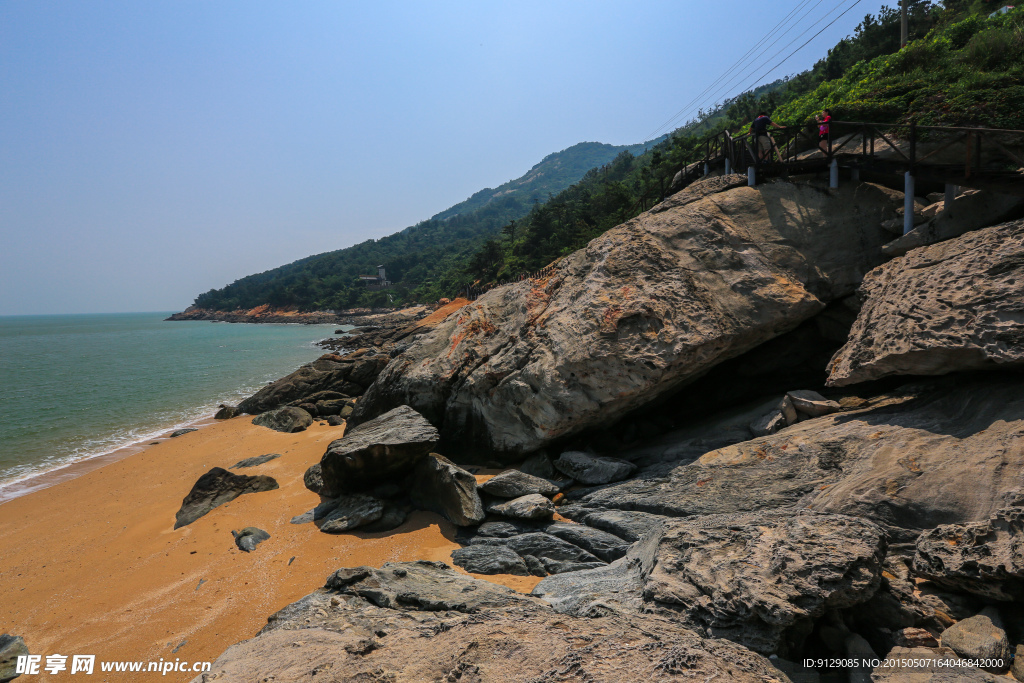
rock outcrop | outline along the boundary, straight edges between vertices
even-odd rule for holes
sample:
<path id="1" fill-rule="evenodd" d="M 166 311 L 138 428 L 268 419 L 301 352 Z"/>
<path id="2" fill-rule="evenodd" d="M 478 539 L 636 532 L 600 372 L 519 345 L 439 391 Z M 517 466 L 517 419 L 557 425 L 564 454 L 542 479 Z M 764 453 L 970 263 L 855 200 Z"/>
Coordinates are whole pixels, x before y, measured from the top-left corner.
<path id="1" fill-rule="evenodd" d="M 422 509 L 432 511 L 442 515 L 458 526 L 478 525 L 485 517 L 484 508 L 478 492 L 475 477 L 442 456 L 431 453 L 420 460 L 413 473 L 409 494 L 413 503 Z"/>
<path id="2" fill-rule="evenodd" d="M 915 250 L 868 273 L 860 290 L 865 301 L 846 345 L 835 356 L 830 365 L 829 385 L 842 386 L 893 375 L 939 375 L 956 371 L 1024 365 L 1024 219 L 973 232 L 953 240 Z"/>
<path id="3" fill-rule="evenodd" d="M 258 414 L 283 406 L 318 398 L 317 394 L 328 392 L 335 394 L 334 399 L 360 395 L 370 385 L 377 375 L 387 364 L 389 357 L 385 354 L 364 354 L 341 356 L 334 354 L 326 354 L 319 359 L 272 383 L 241 402 L 237 408 L 241 413 Z"/>
<path id="4" fill-rule="evenodd" d="M 870 184 L 847 184 L 834 196 L 812 185 L 781 182 L 740 188 L 741 176 L 701 180 L 641 216 L 609 231 L 555 265 L 548 277 L 496 288 L 442 322 L 395 358 L 359 401 L 351 419 L 360 423 L 402 404 L 410 405 L 440 427 L 447 443 L 482 447 L 509 458 L 536 450 L 553 441 L 605 423 L 680 388 L 717 364 L 791 329 L 823 309 L 826 302 L 852 294 L 867 271 L 879 264 L 883 234 L 877 218 L 896 203 L 892 194 Z"/>
<path id="5" fill-rule="evenodd" d="M 504 498 L 515 498 L 530 494 L 540 494 L 548 496 L 552 496 L 559 492 L 559 487 L 548 480 L 516 470 L 509 470 L 491 478 L 480 486 L 481 490 L 492 495 Z"/>
<path id="6" fill-rule="evenodd" d="M 377 418 L 349 430 L 342 438 L 331 443 L 320 462 L 321 478 L 326 489 L 339 492 L 357 492 L 384 482 L 400 480 L 410 473 L 423 458 L 434 449 L 439 439 L 438 431 L 417 412 L 407 406 L 400 406 Z"/>
<path id="7" fill-rule="evenodd" d="M 759 683 L 781 683 L 786 680 L 765 658 L 729 641 L 701 638 L 693 632 L 652 615 L 609 615 L 585 620 L 558 613 L 543 602 L 503 587 L 461 575 L 436 562 L 388 563 L 379 569 L 365 567 L 340 570 L 330 577 L 325 587 L 278 612 L 256 637 L 233 646 L 214 662 L 212 671 L 194 680 L 281 681 L 357 680 L 374 681 L 477 681 L 484 683 L 551 680 L 642 681 L 714 680 Z"/>
<path id="8" fill-rule="evenodd" d="M 313 419 L 310 413 L 300 408 L 294 407 L 284 407 L 261 413 L 252 419 L 252 423 L 261 426 L 280 432 L 289 433 L 304 431 L 312 424 Z"/>
<path id="9" fill-rule="evenodd" d="M 275 479 L 265 475 L 250 476 L 234 474 L 216 466 L 198 479 L 184 499 L 176 517 L 175 529 L 190 524 L 214 509 L 244 494 L 261 492 L 278 489 L 279 485 Z"/>

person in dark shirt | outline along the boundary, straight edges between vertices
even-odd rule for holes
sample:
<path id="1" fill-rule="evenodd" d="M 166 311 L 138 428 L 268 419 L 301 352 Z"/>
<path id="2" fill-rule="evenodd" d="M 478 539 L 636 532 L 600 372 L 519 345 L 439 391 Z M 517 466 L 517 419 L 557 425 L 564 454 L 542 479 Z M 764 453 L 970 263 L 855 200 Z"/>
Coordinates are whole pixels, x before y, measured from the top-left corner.
<path id="1" fill-rule="evenodd" d="M 772 126 L 781 130 L 783 127 L 772 121 L 766 113 L 762 112 L 756 116 L 751 125 L 751 131 L 754 136 L 755 148 L 757 152 L 759 160 L 763 161 L 768 158 L 774 146 L 774 142 L 768 131 L 768 127 Z"/>
<path id="2" fill-rule="evenodd" d="M 830 124 L 832 117 L 831 113 L 829 109 L 824 109 L 820 115 L 816 115 L 815 118 L 818 124 L 819 134 L 819 147 L 824 154 L 828 154 L 830 130 Z"/>

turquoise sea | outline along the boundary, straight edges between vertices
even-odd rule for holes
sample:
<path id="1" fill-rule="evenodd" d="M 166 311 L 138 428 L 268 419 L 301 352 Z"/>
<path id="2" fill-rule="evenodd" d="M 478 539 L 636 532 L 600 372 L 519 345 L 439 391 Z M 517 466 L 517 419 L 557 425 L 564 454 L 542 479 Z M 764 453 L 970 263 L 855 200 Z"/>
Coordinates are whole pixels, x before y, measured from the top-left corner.
<path id="1" fill-rule="evenodd" d="M 170 313 L 128 313 L 122 314 L 27 316 L 0 316 L 0 500 L 5 499 L 4 490 L 24 489 L 29 478 L 71 463 L 99 456 L 132 444 L 146 442 L 173 429 L 213 415 L 219 403 L 234 403 L 268 383 L 315 359 L 321 352 L 314 342 L 332 335 L 337 325 L 247 324 L 163 321 Z"/>

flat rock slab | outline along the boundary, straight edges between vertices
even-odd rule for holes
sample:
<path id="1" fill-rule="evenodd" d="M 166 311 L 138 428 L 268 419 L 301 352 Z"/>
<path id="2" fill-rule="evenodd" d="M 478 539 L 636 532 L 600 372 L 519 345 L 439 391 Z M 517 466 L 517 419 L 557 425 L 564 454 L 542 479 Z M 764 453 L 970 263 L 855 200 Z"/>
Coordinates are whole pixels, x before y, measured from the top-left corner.
<path id="1" fill-rule="evenodd" d="M 290 433 L 303 431 L 313 423 L 313 417 L 306 411 L 296 407 L 284 407 L 259 414 L 252 420 L 252 424 L 266 427 L 275 431 Z"/>
<path id="2" fill-rule="evenodd" d="M 496 503 L 489 505 L 486 512 L 515 519 L 533 520 L 550 519 L 555 511 L 555 507 L 551 500 L 539 494 L 531 494 L 500 503 Z"/>
<path id="3" fill-rule="evenodd" d="M 554 462 L 554 467 L 560 472 L 584 485 L 595 485 L 606 484 L 626 479 L 636 472 L 637 468 L 635 464 L 615 458 L 598 456 L 578 451 L 569 451 L 561 454 Z"/>
<path id="4" fill-rule="evenodd" d="M 484 508 L 478 492 L 476 480 L 474 476 L 442 456 L 435 453 L 431 453 L 421 459 L 415 468 L 409 493 L 411 501 L 419 507 L 442 515 L 457 526 L 466 526 L 478 524 L 485 518 Z"/>
<path id="5" fill-rule="evenodd" d="M 630 542 L 610 533 L 581 524 L 573 524 L 562 522 L 556 522 L 542 528 L 544 532 L 584 549 L 605 562 L 612 562 L 624 556 L 631 545 Z"/>
<path id="6" fill-rule="evenodd" d="M 471 573 L 487 575 L 502 574 L 528 576 L 530 572 L 522 558 L 514 551 L 507 547 L 486 545 L 478 545 L 458 549 L 452 552 L 452 559 L 453 563 Z"/>
<path id="7" fill-rule="evenodd" d="M 796 411 L 811 417 L 817 417 L 836 412 L 840 410 L 840 404 L 835 401 L 827 399 L 818 393 L 811 390 L 796 390 L 787 392 L 786 397 Z M 784 410 L 784 406 L 780 406 L 780 409 Z"/>
<path id="8" fill-rule="evenodd" d="M 184 428 L 176 430 L 171 433 L 169 438 L 173 438 L 178 437 L 185 434 L 193 432 L 199 430 L 196 428 Z"/>
<path id="9" fill-rule="evenodd" d="M 256 527 L 247 527 L 239 531 L 231 530 L 236 544 L 239 549 L 245 552 L 252 552 L 256 547 L 260 543 L 267 540 L 271 537 L 269 533 Z"/>
<path id="10" fill-rule="evenodd" d="M 828 384 L 842 386 L 893 375 L 935 375 L 966 370 L 1024 365 L 1024 221 L 1016 221 L 962 235 L 958 238 L 914 250 L 871 271 L 860 288 L 865 300 L 846 345 L 837 352 L 830 364 Z"/>
<path id="11" fill-rule="evenodd" d="M 555 263 L 546 276 L 495 288 L 447 318 L 396 356 L 357 403 L 352 419 L 359 423 L 400 405 L 410 405 L 444 430 L 445 445 L 484 449 L 509 463 L 582 431 L 614 423 L 619 418 L 676 391 L 711 368 L 792 329 L 821 311 L 827 302 L 852 295 L 866 272 L 883 262 L 880 250 L 885 235 L 878 225 L 900 202 L 897 193 L 865 183 L 847 183 L 832 193 L 810 184 L 778 181 L 749 188 L 738 174 L 723 181 L 719 178 L 698 181 L 642 215 L 612 229 Z"/>
<path id="12" fill-rule="evenodd" d="M 281 457 L 280 454 L 272 453 L 252 457 L 244 459 L 232 465 L 230 469 L 247 468 L 257 466 Z"/>
<path id="13" fill-rule="evenodd" d="M 184 499 L 176 517 L 175 529 L 190 524 L 217 507 L 233 500 L 241 495 L 278 489 L 279 485 L 275 479 L 265 475 L 250 476 L 234 474 L 216 466 L 198 479 Z"/>
<path id="14" fill-rule="evenodd" d="M 276 613 L 256 637 L 233 646 L 217 659 L 207 677 L 232 681 L 299 681 L 311 683 L 322 680 L 383 681 L 454 681 L 488 683 L 549 680 L 674 682 L 682 680 L 763 683 L 781 679 L 768 660 L 734 643 L 702 638 L 678 625 L 650 615 L 610 615 L 586 620 L 558 613 L 541 600 L 456 572 L 441 563 L 417 562 L 338 570 L 325 587 Z"/>
<path id="15" fill-rule="evenodd" d="M 321 475 L 326 486 L 333 490 L 343 492 L 358 492 L 381 483 L 398 481 L 411 473 L 418 463 L 432 451 L 440 438 L 438 432 L 424 417 L 408 406 L 401 406 L 349 430 L 342 438 L 331 443 L 321 460 Z"/>
<path id="16" fill-rule="evenodd" d="M 591 553 L 573 544 L 551 535 L 540 532 L 531 532 L 503 538 L 475 538 L 470 541 L 471 547 L 477 545 L 503 546 L 512 550 L 525 560 L 532 573 L 539 575 L 554 574 L 603 566 L 605 563 Z"/>
<path id="17" fill-rule="evenodd" d="M 382 501 L 364 494 L 345 494 L 324 507 L 329 510 L 321 518 L 320 531 L 327 533 L 341 533 L 361 527 L 381 519 L 383 515 L 385 506 Z M 314 512 L 314 518 L 318 513 Z"/>
<path id="18" fill-rule="evenodd" d="M 657 551 L 657 560 L 643 589 L 648 608 L 667 614 L 710 636 L 725 637 L 764 654 L 777 653 L 784 657 L 790 652 L 800 652 L 812 623 L 830 609 L 844 609 L 868 601 L 880 587 L 882 561 L 887 550 L 884 530 L 861 518 L 818 514 L 745 513 L 712 516 L 669 522 Z"/>
<path id="19" fill-rule="evenodd" d="M 483 490 L 492 495 L 504 498 L 515 498 L 530 494 L 540 494 L 546 496 L 552 496 L 559 492 L 560 488 L 549 480 L 528 474 L 518 470 L 509 470 L 493 477 L 479 487 Z"/>

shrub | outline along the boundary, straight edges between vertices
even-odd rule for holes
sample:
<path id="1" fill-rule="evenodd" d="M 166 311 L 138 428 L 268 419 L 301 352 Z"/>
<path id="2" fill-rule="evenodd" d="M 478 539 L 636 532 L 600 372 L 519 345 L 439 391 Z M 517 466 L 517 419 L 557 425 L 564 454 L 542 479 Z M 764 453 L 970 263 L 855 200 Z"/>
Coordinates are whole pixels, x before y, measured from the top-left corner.
<path id="1" fill-rule="evenodd" d="M 1021 39 L 1014 31 L 1004 28 L 992 28 L 975 34 L 960 53 L 959 57 L 961 61 L 981 69 L 990 70 L 1004 63 L 1011 63 L 1021 51 Z"/>

